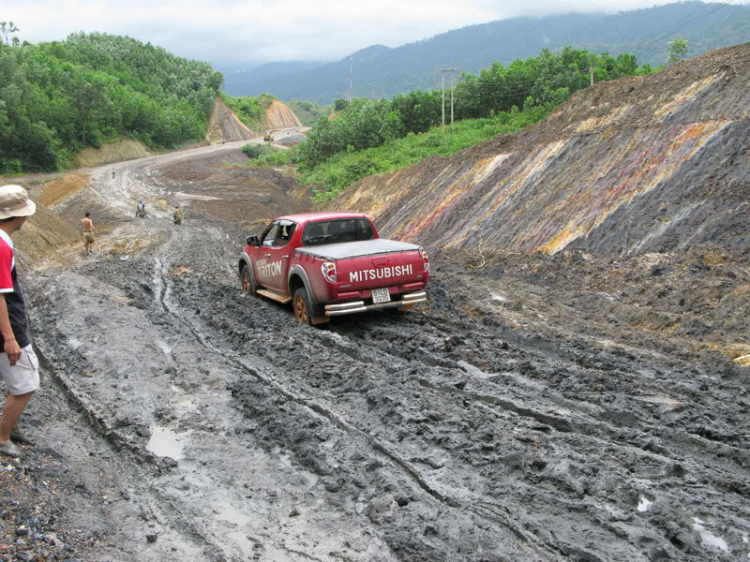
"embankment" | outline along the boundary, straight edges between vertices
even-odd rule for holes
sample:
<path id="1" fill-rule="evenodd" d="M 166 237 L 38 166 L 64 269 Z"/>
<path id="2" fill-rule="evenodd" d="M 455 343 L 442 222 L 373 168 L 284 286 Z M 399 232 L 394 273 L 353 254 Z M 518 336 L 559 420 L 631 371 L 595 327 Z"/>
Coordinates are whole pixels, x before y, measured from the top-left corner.
<path id="1" fill-rule="evenodd" d="M 578 248 L 604 255 L 629 255 L 643 252 L 685 250 L 695 246 L 719 246 L 736 257 L 748 258 L 750 243 L 750 88 L 750 44 L 744 44 L 678 63 L 657 74 L 602 83 L 574 95 L 545 122 L 521 132 L 496 138 L 448 158 L 433 158 L 412 167 L 359 182 L 334 201 L 331 208 L 360 210 L 373 216 L 385 235 L 431 246 L 461 248 L 491 247 L 514 251 L 555 253 L 566 248 Z"/>
<path id="2" fill-rule="evenodd" d="M 207 140 L 212 144 L 235 141 L 246 140 L 259 136 L 258 133 L 253 131 L 240 121 L 231 109 L 217 96 L 212 115 L 209 122 L 209 128 L 207 134 Z"/>

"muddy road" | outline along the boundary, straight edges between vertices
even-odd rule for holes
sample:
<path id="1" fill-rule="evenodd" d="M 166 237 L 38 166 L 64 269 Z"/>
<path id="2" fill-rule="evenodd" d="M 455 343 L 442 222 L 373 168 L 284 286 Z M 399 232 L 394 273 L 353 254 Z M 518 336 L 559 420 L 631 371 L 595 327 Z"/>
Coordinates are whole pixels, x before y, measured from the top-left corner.
<path id="1" fill-rule="evenodd" d="M 232 159 L 233 145 L 103 167 L 92 178 L 87 198 L 106 227 L 92 259 L 84 259 L 80 247 L 63 249 L 27 276 L 35 340 L 43 358 L 44 389 L 29 408 L 40 449 L 56 458 L 65 513 L 57 519 L 89 540 L 75 552 L 80 560 L 339 561 L 481 561 L 750 560 L 750 481 L 748 369 L 703 346 L 687 346 L 676 334 L 651 332 L 625 318 L 638 304 L 599 289 L 585 278 L 592 272 L 589 256 L 563 275 L 539 274 L 538 259 L 552 272 L 564 267 L 552 259 L 515 257 L 477 266 L 476 257 L 435 251 L 428 305 L 406 314 L 381 313 L 340 319 L 320 330 L 296 324 L 291 309 L 241 294 L 235 266 L 246 236 L 261 229 L 256 223 L 296 200 L 282 178 L 273 196 L 213 185 L 204 162 Z M 734 264 L 731 290 L 750 285 L 746 264 Z M 151 210 L 149 219 L 131 220 L 137 199 L 146 196 Z M 171 225 L 169 210 L 178 200 L 187 212 L 181 227 Z M 62 215 L 79 212 L 81 194 L 58 209 Z M 196 177 L 175 179 L 173 165 Z"/>

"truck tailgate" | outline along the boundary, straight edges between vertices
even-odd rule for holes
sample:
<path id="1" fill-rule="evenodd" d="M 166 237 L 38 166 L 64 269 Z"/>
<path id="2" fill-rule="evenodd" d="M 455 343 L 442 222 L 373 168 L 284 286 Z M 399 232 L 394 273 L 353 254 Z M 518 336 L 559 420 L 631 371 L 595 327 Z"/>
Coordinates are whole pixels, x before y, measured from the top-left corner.
<path id="1" fill-rule="evenodd" d="M 384 239 L 372 240 L 297 248 L 298 252 L 312 256 L 316 259 L 334 262 L 336 266 L 337 280 L 336 286 L 339 293 L 339 298 L 368 298 L 372 289 L 389 287 L 392 294 L 412 291 L 424 286 L 427 279 L 421 247 L 413 244 Z"/>
<path id="2" fill-rule="evenodd" d="M 406 250 L 404 251 L 353 258 L 338 261 L 337 266 L 340 288 L 358 290 L 407 284 L 424 280 L 424 273 L 421 255 L 419 250 Z"/>

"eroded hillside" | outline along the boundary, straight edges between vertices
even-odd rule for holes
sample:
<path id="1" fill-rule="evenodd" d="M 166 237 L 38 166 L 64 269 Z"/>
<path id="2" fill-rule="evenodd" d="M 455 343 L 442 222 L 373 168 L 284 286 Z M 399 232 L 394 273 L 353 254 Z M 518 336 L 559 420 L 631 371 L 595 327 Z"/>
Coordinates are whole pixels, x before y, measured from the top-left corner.
<path id="1" fill-rule="evenodd" d="M 260 133 L 253 131 L 242 122 L 232 110 L 221 99 L 217 97 L 214 110 L 210 121 L 207 139 L 211 144 L 247 140 L 260 136 Z M 293 111 L 281 101 L 275 99 L 265 110 L 259 126 L 265 130 L 298 128 L 303 126 Z"/>
<path id="2" fill-rule="evenodd" d="M 511 251 L 555 253 L 570 246 L 604 255 L 631 255 L 644 252 L 680 250 L 703 245 L 720 246 L 736 257 L 748 257 L 750 210 L 750 44 L 716 51 L 672 66 L 658 74 L 599 84 L 576 94 L 544 123 L 515 134 L 505 135 L 448 158 L 432 158 L 420 164 L 382 176 L 365 179 L 334 201 L 333 208 L 362 210 L 374 216 L 384 234 L 433 246 L 455 248 L 500 248 Z"/>
<path id="3" fill-rule="evenodd" d="M 212 144 L 231 141 L 248 140 L 259 135 L 251 130 L 243 123 L 239 120 L 232 110 L 217 96 L 213 113 L 210 120 L 207 138 Z"/>
<path id="4" fill-rule="evenodd" d="M 283 129 L 295 127 L 302 127 L 302 124 L 294 112 L 282 102 L 278 100 L 274 100 L 266 110 L 265 117 L 265 121 L 266 129 Z"/>

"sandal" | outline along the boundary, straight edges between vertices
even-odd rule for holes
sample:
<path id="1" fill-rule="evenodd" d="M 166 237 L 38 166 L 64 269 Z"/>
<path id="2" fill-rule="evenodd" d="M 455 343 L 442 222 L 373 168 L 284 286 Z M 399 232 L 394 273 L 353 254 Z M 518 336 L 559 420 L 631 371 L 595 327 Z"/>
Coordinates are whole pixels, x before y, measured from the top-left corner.
<path id="1" fill-rule="evenodd" d="M 0 454 L 10 457 L 16 458 L 20 457 L 21 453 L 19 449 L 11 441 L 4 443 L 0 443 Z"/>

